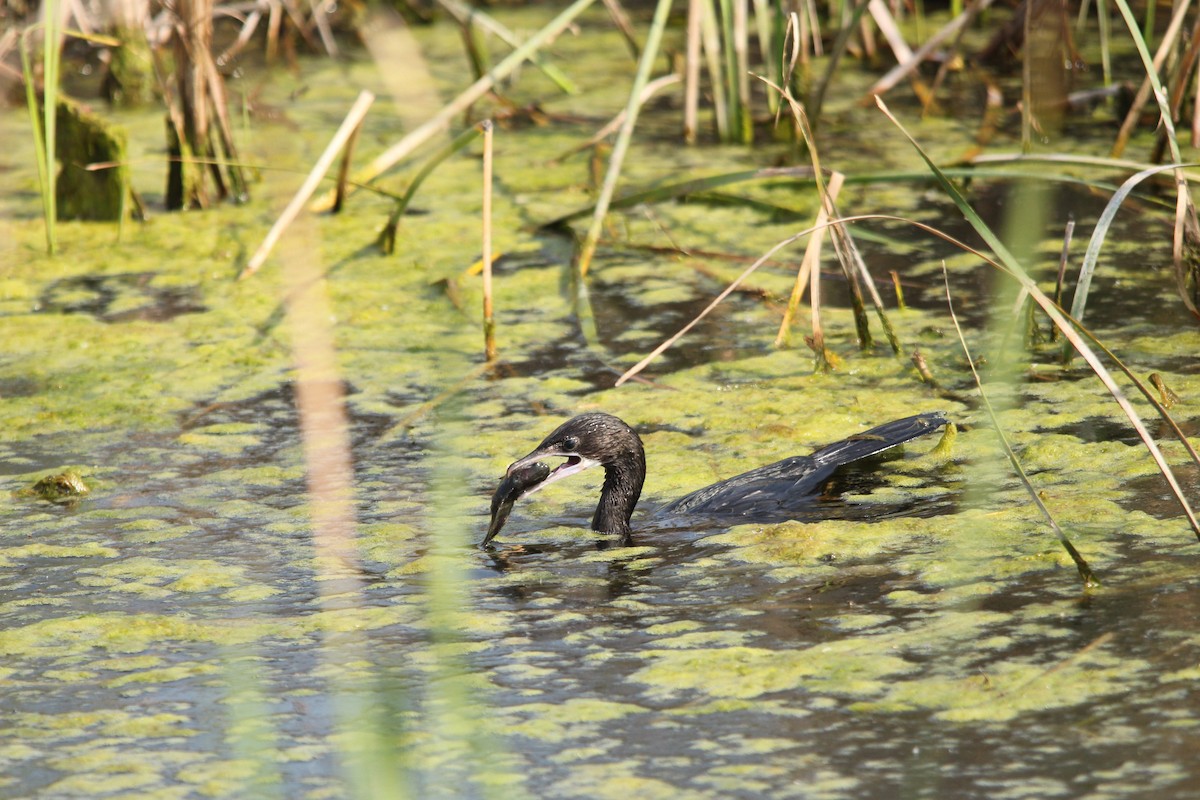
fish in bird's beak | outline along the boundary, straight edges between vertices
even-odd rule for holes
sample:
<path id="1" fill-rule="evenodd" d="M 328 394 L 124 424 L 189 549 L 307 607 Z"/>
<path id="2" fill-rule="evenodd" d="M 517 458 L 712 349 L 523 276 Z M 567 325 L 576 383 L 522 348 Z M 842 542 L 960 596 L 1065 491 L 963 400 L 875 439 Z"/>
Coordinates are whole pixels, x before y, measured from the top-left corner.
<path id="1" fill-rule="evenodd" d="M 492 498 L 491 509 L 491 519 L 487 533 L 479 547 L 486 547 L 503 527 L 516 501 L 526 495 L 537 491 L 552 483 L 575 474 L 601 463 L 574 453 L 562 452 L 557 448 L 541 447 L 532 453 L 511 464 Z M 567 459 L 553 470 L 539 460 L 548 457 L 562 457 Z"/>
<path id="2" fill-rule="evenodd" d="M 514 470 L 511 466 L 506 476 L 501 482 L 492 498 L 491 507 L 491 519 L 487 533 L 480 546 L 485 547 L 499 533 L 506 521 L 516 500 L 542 483 L 552 472 L 545 463 L 535 462 Z"/>

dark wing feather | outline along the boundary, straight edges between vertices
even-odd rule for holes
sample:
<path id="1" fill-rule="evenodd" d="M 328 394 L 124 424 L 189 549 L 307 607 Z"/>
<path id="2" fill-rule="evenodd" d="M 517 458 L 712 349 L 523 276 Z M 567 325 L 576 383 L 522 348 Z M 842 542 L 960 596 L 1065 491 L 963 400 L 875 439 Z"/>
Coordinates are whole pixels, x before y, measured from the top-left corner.
<path id="1" fill-rule="evenodd" d="M 665 506 L 664 513 L 736 516 L 765 520 L 782 518 L 811 506 L 827 480 L 838 467 L 873 455 L 946 425 L 947 419 L 940 413 L 926 413 L 888 423 L 821 448 L 809 456 L 795 456 L 758 468 L 696 491 Z"/>

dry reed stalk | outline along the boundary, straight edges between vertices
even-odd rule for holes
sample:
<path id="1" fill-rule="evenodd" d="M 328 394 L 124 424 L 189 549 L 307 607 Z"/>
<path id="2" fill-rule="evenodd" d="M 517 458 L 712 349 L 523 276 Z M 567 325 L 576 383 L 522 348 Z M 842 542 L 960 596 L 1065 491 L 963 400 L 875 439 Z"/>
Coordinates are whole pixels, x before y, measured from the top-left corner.
<path id="1" fill-rule="evenodd" d="M 913 53 L 904 38 L 891 12 L 882 0 L 869 0 L 868 11 L 895 56 L 898 63 L 907 63 L 913 58 Z"/>
<path id="2" fill-rule="evenodd" d="M 1061 250 L 1059 266 L 1057 274 L 1053 299 L 1055 304 L 1061 308 L 1063 304 L 1063 294 L 1066 272 L 1069 261 L 1070 248 L 1076 223 L 1072 215 L 1068 220 L 1064 233 L 1063 244 Z M 1051 341 L 1057 341 L 1059 337 L 1057 326 L 1051 326 Z"/>
<path id="3" fill-rule="evenodd" d="M 704 13 L 702 21 L 702 47 L 706 64 L 709 74 L 718 137 L 721 142 L 729 141 L 729 114 L 720 55 L 721 51 L 720 37 L 711 0 L 702 0 L 704 7 Z"/>
<path id="4" fill-rule="evenodd" d="M 374 94 L 364 90 L 360 94 L 346 117 L 297 193 L 274 224 L 258 248 L 239 275 L 238 280 L 247 278 L 255 273 L 264 262 L 284 231 L 298 215 L 302 207 L 312 195 L 337 156 L 352 136 L 375 99 Z"/>
<path id="5" fill-rule="evenodd" d="M 897 309 L 904 310 L 907 308 L 903 293 L 903 289 L 899 274 L 896 270 L 890 270 L 889 274 L 892 281 L 894 291 L 896 299 Z"/>
<path id="6" fill-rule="evenodd" d="M 622 109 L 605 125 L 586 141 L 572 147 L 552 160 L 561 161 L 574 153 L 594 147 L 620 128 L 625 119 L 626 109 Z M 678 73 L 670 73 L 648 83 L 643 89 L 639 96 L 639 103 L 644 105 L 647 101 L 662 89 L 680 82 L 681 78 Z M 599 179 L 594 182 L 599 183 Z"/>
<path id="7" fill-rule="evenodd" d="M 483 320 L 485 347 L 485 356 L 488 362 L 494 362 L 497 355 L 495 336 L 495 325 L 493 309 L 492 262 L 492 199 L 493 177 L 493 133 L 494 125 L 490 119 L 481 123 L 484 141 L 483 150 L 482 250 Z"/>

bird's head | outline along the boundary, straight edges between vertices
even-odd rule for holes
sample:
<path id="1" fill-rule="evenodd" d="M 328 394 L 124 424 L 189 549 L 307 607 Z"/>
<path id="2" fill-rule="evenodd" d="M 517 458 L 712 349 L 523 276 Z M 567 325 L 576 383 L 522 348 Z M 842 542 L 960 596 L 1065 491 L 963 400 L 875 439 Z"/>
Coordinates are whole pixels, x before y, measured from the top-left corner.
<path id="1" fill-rule="evenodd" d="M 561 425 L 546 437 L 533 451 L 509 465 L 505 476 L 493 497 L 491 524 L 482 545 L 488 544 L 500 530 L 516 500 L 558 481 L 599 465 L 611 470 L 632 462 L 644 475 L 644 453 L 641 441 L 635 431 L 617 417 L 599 412 L 591 412 L 576 416 Z M 562 462 L 551 470 L 541 463 L 545 459 L 563 458 Z M 637 488 L 640 492 L 640 477 Z"/>

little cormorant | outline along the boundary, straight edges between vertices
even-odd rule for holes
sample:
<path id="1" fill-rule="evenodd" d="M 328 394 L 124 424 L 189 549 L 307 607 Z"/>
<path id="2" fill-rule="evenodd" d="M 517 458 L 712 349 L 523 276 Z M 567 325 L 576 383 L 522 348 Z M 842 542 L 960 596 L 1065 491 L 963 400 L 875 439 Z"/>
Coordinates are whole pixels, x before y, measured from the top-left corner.
<path id="1" fill-rule="evenodd" d="M 646 473 L 645 453 L 640 437 L 629 425 L 613 415 L 593 411 L 572 418 L 553 431 L 528 455 L 512 463 L 493 498 L 491 523 L 481 546 L 485 546 L 499 533 L 516 499 L 597 464 L 604 467 L 605 478 L 591 527 L 598 532 L 619 535 L 628 542 L 631 533 L 630 519 L 641 493 Z M 664 506 L 659 513 L 734 518 L 766 522 L 793 519 L 798 513 L 811 509 L 824 484 L 838 467 L 870 456 L 944 426 L 948 421 L 941 413 L 931 412 L 893 421 L 820 448 L 807 456 L 793 456 L 702 488 Z M 552 471 L 540 460 L 557 457 L 566 459 Z"/>

